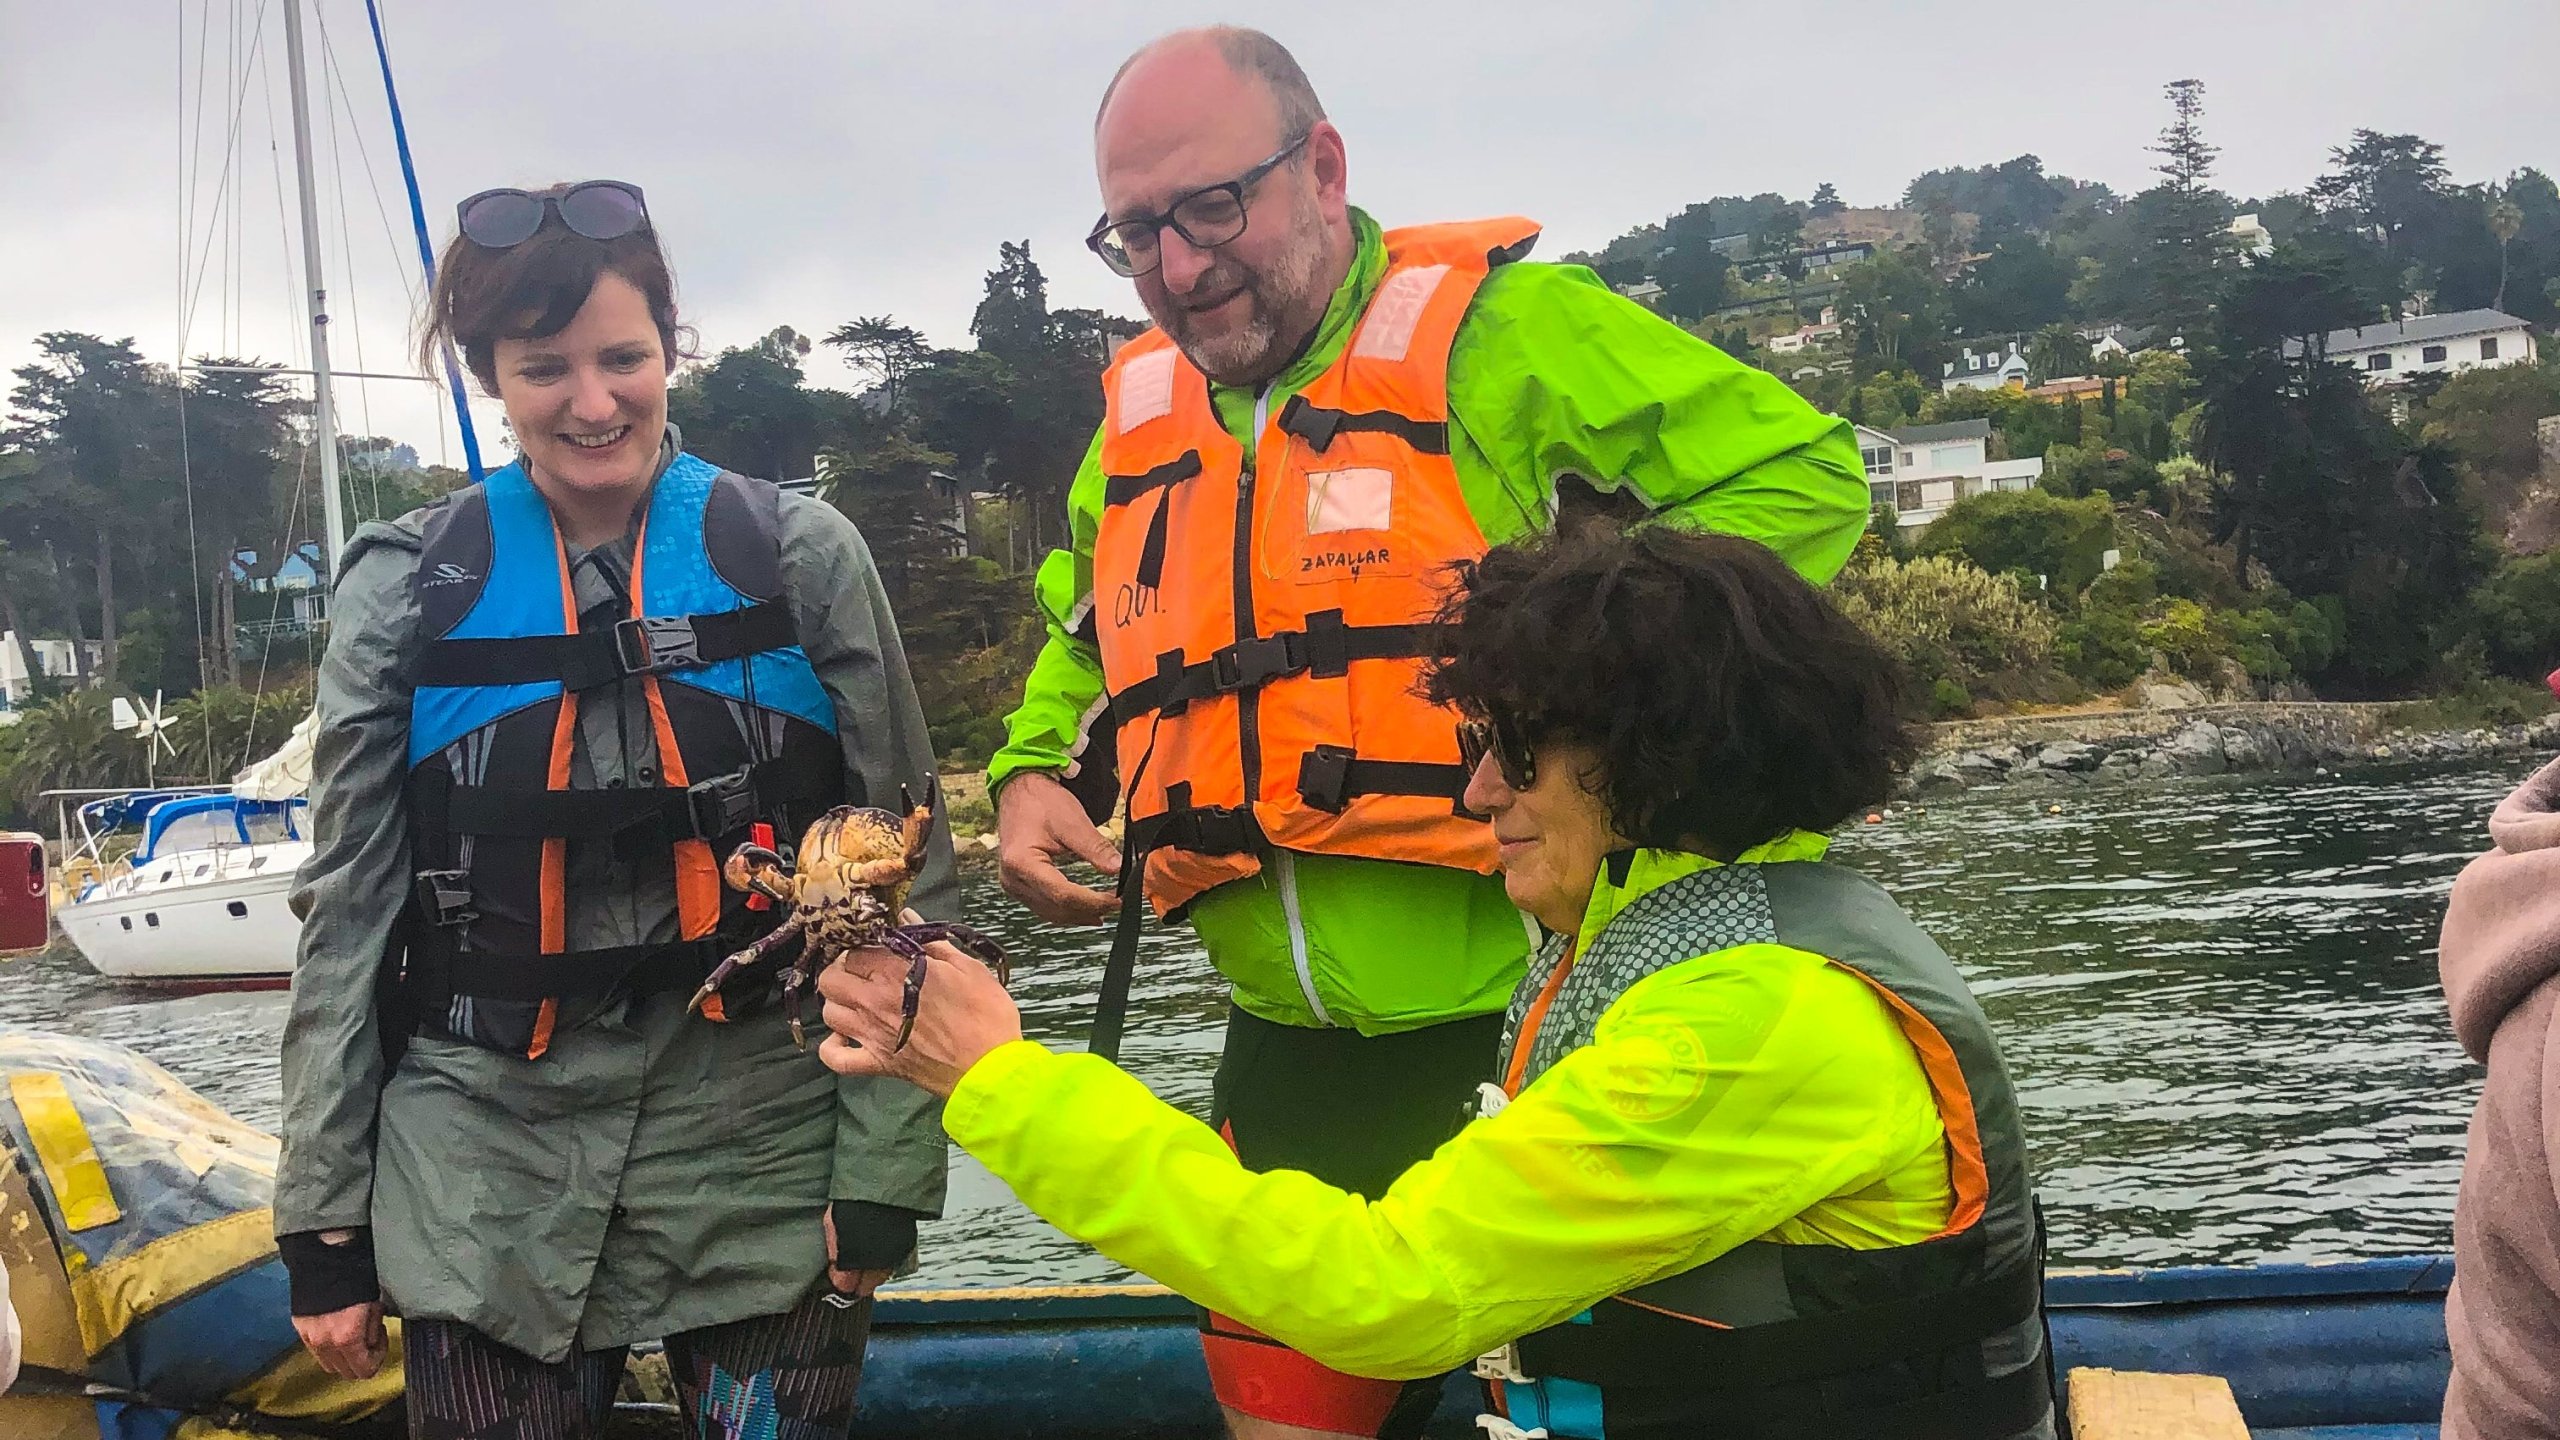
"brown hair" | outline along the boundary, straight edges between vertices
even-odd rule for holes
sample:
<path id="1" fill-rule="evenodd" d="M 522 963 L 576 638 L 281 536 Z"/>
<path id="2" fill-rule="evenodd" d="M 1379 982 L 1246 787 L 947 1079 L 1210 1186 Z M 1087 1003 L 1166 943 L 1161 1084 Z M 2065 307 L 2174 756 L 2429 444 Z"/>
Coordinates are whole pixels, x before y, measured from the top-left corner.
<path id="1" fill-rule="evenodd" d="M 672 275 L 652 226 L 611 241 L 596 241 L 571 231 L 547 208 L 542 226 L 524 241 L 507 249 L 490 249 L 458 234 L 444 250 L 428 303 L 418 357 L 427 373 L 437 373 L 440 350 L 448 340 L 461 351 L 464 363 L 487 394 L 497 395 L 494 343 L 502 339 L 535 339 L 557 334 L 573 320 L 603 273 L 612 272 L 641 292 L 656 323 L 668 367 L 691 355 L 692 334 L 677 318 Z M 569 187 L 556 184 L 539 194 L 554 198 Z"/>

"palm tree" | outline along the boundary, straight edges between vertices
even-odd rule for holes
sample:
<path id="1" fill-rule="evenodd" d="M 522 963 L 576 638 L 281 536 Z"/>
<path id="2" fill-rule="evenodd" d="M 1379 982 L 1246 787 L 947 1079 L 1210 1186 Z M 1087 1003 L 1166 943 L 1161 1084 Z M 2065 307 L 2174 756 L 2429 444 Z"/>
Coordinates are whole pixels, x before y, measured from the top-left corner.
<path id="1" fill-rule="evenodd" d="M 2523 217 L 2518 207 L 2502 193 L 2489 206 L 2487 218 L 2489 227 L 2501 246 L 2501 275 L 2493 308 L 2503 310 L 2504 296 L 2508 274 L 2508 245 L 2521 228 Z"/>
<path id="2" fill-rule="evenodd" d="M 2037 332 L 2030 342 L 2027 352 L 2030 368 L 2030 384 L 2042 385 L 2058 378 L 2087 374 L 2091 362 L 2091 343 L 2066 324 L 2054 323 Z"/>

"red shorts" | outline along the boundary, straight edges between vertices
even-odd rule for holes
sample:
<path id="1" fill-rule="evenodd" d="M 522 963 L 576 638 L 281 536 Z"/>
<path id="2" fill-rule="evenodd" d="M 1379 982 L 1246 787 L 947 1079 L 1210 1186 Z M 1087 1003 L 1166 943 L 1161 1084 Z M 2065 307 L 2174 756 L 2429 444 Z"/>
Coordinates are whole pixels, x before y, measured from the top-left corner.
<path id="1" fill-rule="evenodd" d="M 1352 1030 L 1286 1027 L 1234 1010 L 1213 1088 L 1212 1121 L 1248 1169 L 1297 1169 L 1362 1196 L 1381 1196 L 1398 1174 L 1428 1156 L 1466 1121 L 1479 1084 L 1493 1076 L 1502 1016 L 1480 1016 L 1394 1035 L 1365 1037 Z M 1355 1436 L 1418 1437 L 1442 1390 L 1441 1377 L 1405 1382 L 1351 1376 L 1331 1369 L 1232 1319 L 1204 1311 L 1201 1328 L 1208 1369 L 1219 1403 L 1241 1414 L 1325 1432 Z"/>

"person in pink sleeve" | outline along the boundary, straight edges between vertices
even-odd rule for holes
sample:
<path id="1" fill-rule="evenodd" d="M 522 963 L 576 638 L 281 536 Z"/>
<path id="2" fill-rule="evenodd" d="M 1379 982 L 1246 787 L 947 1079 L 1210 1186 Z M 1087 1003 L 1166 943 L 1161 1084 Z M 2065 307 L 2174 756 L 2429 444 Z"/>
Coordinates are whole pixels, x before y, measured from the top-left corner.
<path id="1" fill-rule="evenodd" d="M 2466 1052 L 2487 1065 L 2486 1086 L 2472 1119 L 2455 1220 L 2456 1277 L 2446 1311 L 2454 1367 L 2442 1422 L 2446 1440 L 2560 1440 L 2560 1151 L 2560 952 L 2560 760 L 2531 777 L 2496 808 L 2488 825 L 2495 847 L 2465 868 L 2453 891 L 2441 935 L 2440 972 L 2456 1035 Z"/>

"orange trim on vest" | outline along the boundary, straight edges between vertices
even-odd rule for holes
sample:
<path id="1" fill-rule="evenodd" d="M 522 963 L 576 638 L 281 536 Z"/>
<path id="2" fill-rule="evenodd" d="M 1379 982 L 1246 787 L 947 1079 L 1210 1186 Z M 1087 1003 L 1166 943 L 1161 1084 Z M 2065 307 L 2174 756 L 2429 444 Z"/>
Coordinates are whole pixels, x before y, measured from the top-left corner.
<path id="1" fill-rule="evenodd" d="M 553 836 L 542 841 L 539 864 L 538 897 L 541 953 L 556 954 L 566 951 L 566 839 Z M 568 789 L 577 726 L 578 696 L 564 687 L 557 709 L 546 777 L 547 788 L 555 791 Z M 579 634 L 579 618 L 565 545 L 554 528 L 554 553 L 561 586 L 562 606 L 566 633 Z M 546 1053 L 557 1017 L 557 999 L 542 1000 L 527 1050 L 527 1059 L 537 1059 Z"/>
<path id="2" fill-rule="evenodd" d="M 1514 218 L 1389 231 L 1386 269 L 1342 356 L 1292 401 L 1310 417 L 1338 411 L 1321 447 L 1268 413 L 1248 473 L 1243 448 L 1220 424 L 1206 378 L 1159 329 L 1124 346 L 1107 373 L 1101 467 L 1110 479 L 1094 549 L 1094 618 L 1107 691 L 1118 698 L 1213 664 L 1261 671 L 1246 688 L 1223 687 L 1168 709 L 1115 710 L 1127 818 L 1141 824 L 1181 808 L 1222 813 L 1248 849 L 1217 854 L 1166 836 L 1147 859 L 1145 889 L 1161 914 L 1261 867 L 1253 845 L 1494 872 L 1497 850 L 1484 821 L 1462 813 L 1454 716 L 1414 695 L 1421 661 L 1407 651 L 1320 665 L 1279 660 L 1280 637 L 1422 625 L 1436 612 L 1452 566 L 1487 549 L 1447 453 L 1447 360 L 1458 329 L 1490 267 L 1539 233 L 1532 222 Z M 1394 781 L 1369 787 L 1360 766 L 1387 764 Z"/>
<path id="3" fill-rule="evenodd" d="M 1522 1089 L 1525 1072 L 1537 1038 L 1549 1009 L 1579 957 L 1569 942 L 1567 951 L 1524 1013 L 1519 1032 L 1512 1045 L 1511 1058 L 1503 1083 L 1506 1094 L 1516 1098 Z"/>
<path id="4" fill-rule="evenodd" d="M 710 934 L 718 925 L 722 904 L 722 886 L 718 861 L 707 841 L 691 839 L 676 842 L 672 847 L 680 939 L 690 941 Z M 680 789 L 692 783 L 666 707 L 658 676 L 645 672 L 640 678 L 655 737 L 662 784 Z M 633 618 L 645 618 L 643 571 L 646 549 L 647 516 L 644 509 L 634 546 L 630 591 Z M 724 1018 L 707 1010 L 713 1019 Z"/>
<path id="5" fill-rule="evenodd" d="M 1957 1057 L 1935 1025 L 1894 991 L 1849 965 L 1831 962 L 1864 982 L 1887 1003 L 1897 1023 L 1921 1061 L 1947 1137 L 1950 1156 L 1950 1181 L 1956 1197 L 1948 1223 L 1933 1239 L 1960 1233 L 1978 1224 L 1987 1210 L 1989 1183 L 1973 1100 Z"/>

